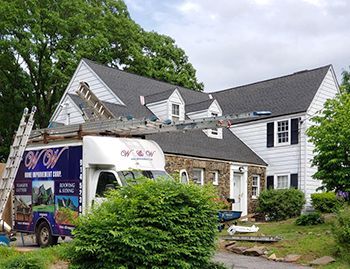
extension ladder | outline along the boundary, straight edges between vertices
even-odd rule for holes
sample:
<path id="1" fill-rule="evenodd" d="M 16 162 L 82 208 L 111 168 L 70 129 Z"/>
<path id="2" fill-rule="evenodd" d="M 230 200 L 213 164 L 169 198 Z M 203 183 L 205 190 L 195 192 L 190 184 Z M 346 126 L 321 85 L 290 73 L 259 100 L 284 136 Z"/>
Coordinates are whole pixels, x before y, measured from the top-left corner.
<path id="1" fill-rule="evenodd" d="M 92 111 L 91 111 L 93 115 L 96 120 L 103 120 L 112 119 L 115 117 L 114 116 L 110 111 L 97 97 L 90 89 L 88 85 L 84 82 L 80 82 L 80 86 L 78 90 L 76 91 L 77 95 L 85 101 L 88 106 Z M 85 120 L 91 120 L 85 115 Z"/>
<path id="2" fill-rule="evenodd" d="M 34 124 L 34 115 L 36 111 L 36 107 L 34 106 L 29 114 L 28 108 L 25 108 L 17 131 L 15 135 L 13 143 L 10 149 L 10 151 L 5 168 L 3 174 L 0 178 L 0 221 L 4 227 L 7 224 L 2 220 L 2 216 L 5 209 L 6 204 L 9 198 L 18 169 L 31 132 Z"/>

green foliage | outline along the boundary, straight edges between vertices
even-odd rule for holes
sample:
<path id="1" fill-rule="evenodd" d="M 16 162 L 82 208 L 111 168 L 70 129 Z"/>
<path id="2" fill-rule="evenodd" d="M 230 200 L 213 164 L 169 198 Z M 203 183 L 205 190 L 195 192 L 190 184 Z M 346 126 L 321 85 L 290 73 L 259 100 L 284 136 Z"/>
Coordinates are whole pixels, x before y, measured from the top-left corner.
<path id="1" fill-rule="evenodd" d="M 276 221 L 283 220 L 294 217 L 299 216 L 301 212 L 303 206 L 305 202 L 304 194 L 300 190 L 294 189 L 277 189 L 279 190 L 272 189 L 268 189 L 270 190 L 265 190 L 260 193 L 258 200 L 257 212 L 265 214 L 269 220 Z"/>
<path id="2" fill-rule="evenodd" d="M 0 247 L 0 268 L 13 269 L 44 269 L 49 268 L 52 263 L 60 259 L 65 259 L 67 256 L 67 247 L 70 244 L 63 244 L 63 245 L 52 247 L 54 248 L 49 248 L 37 250 L 31 252 L 21 253 L 12 248 L 6 247 Z"/>
<path id="3" fill-rule="evenodd" d="M 67 0 L 51 1 L 29 0 L 25 1 L 19 0 L 0 0 L 0 140 L 3 136 L 2 146 L 0 141 L 0 159 L 6 157 L 14 129 L 18 124 L 20 114 L 24 107 L 36 105 L 38 109 L 36 116 L 36 124 L 41 127 L 46 127 L 49 119 L 62 95 L 80 60 L 84 57 L 112 67 L 119 67 L 134 73 L 165 81 L 199 91 L 203 89 L 203 83 L 199 83 L 196 78 L 196 71 L 183 50 L 177 46 L 172 38 L 153 32 L 148 32 L 143 29 L 131 19 L 126 6 L 122 0 L 89 1 L 79 0 Z"/>
<path id="4" fill-rule="evenodd" d="M 343 92 L 350 93 L 350 72 L 346 70 L 345 69 L 342 73 L 342 82 L 341 87 L 340 87 Z"/>
<path id="5" fill-rule="evenodd" d="M 350 264 L 350 259 L 349 255 L 350 251 L 350 208 L 349 206 L 344 208 L 337 213 L 337 218 L 333 228 L 333 232 L 341 254 Z"/>
<path id="6" fill-rule="evenodd" d="M 296 224 L 300 226 L 306 226 L 322 224 L 324 223 L 324 219 L 322 215 L 318 212 L 311 212 L 313 213 L 304 214 L 300 216 L 296 219 Z"/>
<path id="7" fill-rule="evenodd" d="M 342 198 L 335 196 L 337 195 L 333 192 L 326 192 L 322 193 L 317 193 L 311 194 L 312 206 L 313 204 L 314 209 L 323 213 L 330 213 L 335 212 L 344 204 L 344 200 Z"/>
<path id="8" fill-rule="evenodd" d="M 201 268 L 208 264 L 215 247 L 214 241 L 216 234 L 217 220 L 216 205 L 214 201 L 215 196 L 213 189 L 204 188 L 191 184 L 187 185 L 167 180 L 152 181 L 143 179 L 137 184 L 131 184 L 118 190 L 110 191 L 108 200 L 94 209 L 92 213 L 80 218 L 74 233 L 74 250 L 72 254 L 72 260 L 73 268 Z"/>
<path id="9" fill-rule="evenodd" d="M 315 155 L 313 159 L 313 165 L 317 166 L 318 170 L 313 176 L 317 179 L 322 180 L 322 183 L 326 190 L 331 191 L 339 191 L 350 192 L 350 182 L 349 178 L 350 170 L 350 157 L 349 153 L 350 145 L 350 120 L 350 93 L 344 93 L 338 95 L 336 98 L 326 101 L 322 115 L 315 117 L 312 119 L 315 125 L 309 128 L 307 132 L 310 138 L 310 140 L 315 146 Z"/>

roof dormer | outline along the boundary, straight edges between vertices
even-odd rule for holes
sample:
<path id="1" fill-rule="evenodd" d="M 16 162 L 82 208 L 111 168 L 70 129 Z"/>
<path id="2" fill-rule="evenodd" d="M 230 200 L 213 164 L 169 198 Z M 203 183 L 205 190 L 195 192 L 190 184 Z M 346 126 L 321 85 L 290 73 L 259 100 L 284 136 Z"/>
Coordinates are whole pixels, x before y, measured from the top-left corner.
<path id="1" fill-rule="evenodd" d="M 222 116 L 222 110 L 217 100 L 210 99 L 205 101 L 188 105 L 186 108 L 187 113 L 185 114 L 191 119 L 198 119 L 217 116 Z M 202 131 L 209 137 L 220 139 L 222 139 L 222 128 L 217 128 L 219 129 L 208 129 Z"/>
<path id="2" fill-rule="evenodd" d="M 165 120 L 170 119 L 173 121 L 185 120 L 185 103 L 183 98 L 177 88 L 163 92 L 157 93 L 158 94 L 149 95 L 144 97 L 144 102 L 147 108 L 151 110 L 160 120 Z"/>

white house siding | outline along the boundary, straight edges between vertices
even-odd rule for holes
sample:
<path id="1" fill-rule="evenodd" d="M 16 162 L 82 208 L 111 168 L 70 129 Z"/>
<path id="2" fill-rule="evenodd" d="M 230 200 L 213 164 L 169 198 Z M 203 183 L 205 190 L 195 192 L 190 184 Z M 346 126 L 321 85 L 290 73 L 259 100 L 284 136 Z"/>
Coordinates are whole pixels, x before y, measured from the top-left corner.
<path id="1" fill-rule="evenodd" d="M 175 90 L 172 94 L 168 99 L 168 119 L 171 119 L 172 117 L 172 104 L 178 104 L 179 106 L 179 110 L 180 116 L 179 120 L 184 120 L 185 118 L 185 103 L 178 90 Z"/>
<path id="2" fill-rule="evenodd" d="M 311 118 L 319 113 L 323 109 L 323 105 L 327 99 L 331 99 L 335 97 L 335 95 L 340 91 L 338 86 L 332 69 L 330 69 L 326 75 L 318 91 L 309 107 L 307 111 L 307 118 L 304 129 L 309 127 L 313 124 Z M 313 154 L 314 146 L 312 143 L 307 140 L 306 143 L 306 150 L 304 159 L 306 159 L 305 165 L 306 175 L 306 180 L 305 193 L 308 200 L 313 192 L 314 193 L 317 188 L 321 186 L 321 181 L 312 178 L 312 175 L 317 171 L 317 167 L 312 167 L 311 163 L 313 158 Z"/>
<path id="3" fill-rule="evenodd" d="M 218 116 L 222 116 L 222 110 L 217 101 L 216 100 L 209 106 L 208 111 L 208 117 L 211 117 L 213 112 L 214 113 L 218 115 Z M 211 130 L 208 130 L 207 134 L 208 136 L 213 138 L 222 139 L 222 128 L 218 128 L 217 130 L 217 134 L 212 134 Z"/>
<path id="4" fill-rule="evenodd" d="M 55 122 L 66 124 L 66 125 L 71 124 L 76 124 L 85 122 L 84 121 L 84 117 L 83 119 L 82 113 L 79 108 L 77 108 L 75 104 L 71 98 L 67 95 L 66 97 L 62 99 L 62 106 L 58 106 L 58 109 L 55 118 L 52 120 Z"/>
<path id="5" fill-rule="evenodd" d="M 305 143 L 305 135 L 299 135 L 299 143 L 294 145 L 284 145 L 280 146 L 275 143 L 275 147 L 268 148 L 266 144 L 267 134 L 267 123 L 272 121 L 285 120 L 299 117 L 303 118 L 303 114 L 296 114 L 296 115 L 285 117 L 278 117 L 271 119 L 263 120 L 235 125 L 230 130 L 247 145 L 268 164 L 267 170 L 266 172 L 267 176 L 288 175 L 297 173 L 299 178 L 299 186 L 302 185 L 300 181 L 303 172 L 302 170 L 303 146 Z M 276 177 L 275 179 L 275 185 L 276 183 Z"/>
<path id="6" fill-rule="evenodd" d="M 168 101 L 166 100 L 163 101 L 154 103 L 151 103 L 146 105 L 149 110 L 161 120 L 163 121 L 169 118 L 168 115 Z"/>
<path id="7" fill-rule="evenodd" d="M 103 101 L 107 101 L 111 103 L 119 104 L 123 104 L 122 102 L 102 81 L 90 68 L 82 59 L 69 84 L 66 89 L 62 99 L 52 117 L 50 121 L 57 121 L 57 115 L 60 105 L 62 105 L 65 98 L 67 94 L 75 94 L 79 87 L 79 82 L 88 82 L 90 89 L 99 99 Z"/>

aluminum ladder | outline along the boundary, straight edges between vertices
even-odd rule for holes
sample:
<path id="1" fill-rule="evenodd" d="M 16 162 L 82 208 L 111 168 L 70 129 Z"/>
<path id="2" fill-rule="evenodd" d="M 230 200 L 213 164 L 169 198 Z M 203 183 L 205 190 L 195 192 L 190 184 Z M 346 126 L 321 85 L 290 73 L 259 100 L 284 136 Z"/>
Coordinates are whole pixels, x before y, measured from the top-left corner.
<path id="1" fill-rule="evenodd" d="M 25 108 L 17 131 L 15 135 L 13 143 L 10 149 L 10 151 L 4 171 L 0 179 L 0 222 L 6 230 L 6 223 L 2 219 L 6 204 L 9 198 L 18 169 L 21 161 L 33 127 L 34 123 L 34 115 L 36 111 L 36 106 L 32 107 L 30 114 L 28 108 Z"/>
<path id="2" fill-rule="evenodd" d="M 111 112 L 98 98 L 90 89 L 87 83 L 84 82 L 80 82 L 80 86 L 78 90 L 76 91 L 77 95 L 85 101 L 88 106 L 88 108 L 90 108 L 95 120 L 105 120 L 112 119 L 115 117 L 114 116 Z M 92 120 L 86 115 L 84 115 L 84 119 L 87 120 Z"/>

